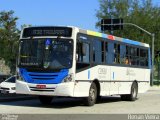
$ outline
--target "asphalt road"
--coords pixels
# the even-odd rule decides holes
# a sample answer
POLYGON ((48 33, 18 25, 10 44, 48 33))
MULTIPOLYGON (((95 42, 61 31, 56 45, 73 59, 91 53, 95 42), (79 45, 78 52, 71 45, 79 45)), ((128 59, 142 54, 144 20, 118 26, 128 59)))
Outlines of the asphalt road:
POLYGON ((125 101, 121 101, 120 97, 116 96, 112 97, 103 97, 100 103, 93 105, 95 106, 90 107, 84 106, 82 101, 81 99, 67 98, 56 98, 54 99, 52 104, 48 106, 42 106, 38 99, 30 100, 17 101, 9 102, 0 102, 0 113, 3 114, 51 114, 98 114, 96 113, 105 114, 133 114, 137 113, 139 114, 143 113, 148 114, 146 113, 155 114, 159 114, 160 112, 160 88, 158 89, 152 89, 148 91, 149 92, 143 94, 139 94, 138 99, 137 101, 133 102, 125 101))

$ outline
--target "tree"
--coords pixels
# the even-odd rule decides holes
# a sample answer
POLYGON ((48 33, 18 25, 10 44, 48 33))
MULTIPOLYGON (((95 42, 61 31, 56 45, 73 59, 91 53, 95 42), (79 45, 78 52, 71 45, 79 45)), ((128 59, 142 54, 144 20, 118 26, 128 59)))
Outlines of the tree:
MULTIPOLYGON (((100 23, 99 21, 104 18, 123 18, 124 20, 124 22, 132 23, 136 24, 149 31, 152 33, 155 33, 156 38, 155 45, 155 50, 159 50, 160 46, 160 41, 157 40, 160 39, 160 22, 157 21, 160 21, 160 7, 158 6, 154 6, 152 0, 141 0, 143 1, 135 0, 99 0, 100 6, 99 11, 98 9, 96 15, 98 19, 98 21, 96 24, 97 28, 100 28, 100 23)), ((140 30, 135 28, 136 27, 128 26, 124 26, 124 29, 119 31, 114 31, 114 35, 119 36, 124 38, 128 38, 134 40, 136 40, 142 42, 149 43, 151 46, 151 37, 146 34, 140 30)), ((110 32, 105 31, 108 33, 110 32)))
POLYGON ((0 13, 0 58, 3 58, 4 59, 6 64, 10 67, 11 71, 11 73, 14 73, 15 72, 16 60, 18 44, 19 35, 20 31, 17 29, 16 24, 16 23, 18 19, 19 18, 14 16, 14 11, 3 11, 1 12, 0 13))

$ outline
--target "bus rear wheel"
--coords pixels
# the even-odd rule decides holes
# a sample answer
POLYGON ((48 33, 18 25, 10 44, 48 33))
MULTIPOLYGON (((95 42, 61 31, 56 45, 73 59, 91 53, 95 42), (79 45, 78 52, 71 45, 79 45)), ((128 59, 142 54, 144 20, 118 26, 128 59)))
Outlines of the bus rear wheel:
POLYGON ((138 86, 136 82, 133 82, 133 83, 131 87, 131 93, 127 95, 121 95, 121 99, 125 101, 135 101, 137 99, 138 91, 138 86))
POLYGON ((86 98, 85 99, 85 105, 89 106, 93 106, 96 102, 97 98, 97 87, 95 83, 93 82, 91 85, 89 92, 89 96, 86 98))
POLYGON ((41 104, 46 105, 52 104, 51 103, 53 99, 53 97, 49 96, 39 96, 39 101, 40 99, 41 104))

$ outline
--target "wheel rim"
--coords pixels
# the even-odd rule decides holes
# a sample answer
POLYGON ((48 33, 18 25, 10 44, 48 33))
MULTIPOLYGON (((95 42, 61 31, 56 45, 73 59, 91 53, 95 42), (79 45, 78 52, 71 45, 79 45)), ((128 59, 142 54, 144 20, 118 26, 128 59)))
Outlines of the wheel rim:
POLYGON ((136 98, 137 94, 137 91, 135 87, 133 87, 132 92, 133 98, 136 98))
POLYGON ((96 92, 95 94, 95 89, 91 88, 90 93, 90 99, 91 101, 95 101, 95 98, 96 94, 95 96, 96 92))

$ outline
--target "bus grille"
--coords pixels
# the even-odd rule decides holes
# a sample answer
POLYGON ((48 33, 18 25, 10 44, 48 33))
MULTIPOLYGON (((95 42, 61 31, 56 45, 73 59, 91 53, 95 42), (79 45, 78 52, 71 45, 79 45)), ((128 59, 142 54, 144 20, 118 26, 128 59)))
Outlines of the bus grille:
POLYGON ((31 72, 33 73, 29 73, 29 76, 34 80, 54 80, 57 76, 58 78, 58 74, 54 73, 50 74, 46 73, 37 73, 31 72))
POLYGON ((29 83, 42 84, 57 84, 61 83, 64 78, 68 75, 68 69, 63 69, 58 72, 41 72, 35 71, 33 72, 25 70, 27 69, 21 68, 20 69, 20 73, 25 81, 29 83))

